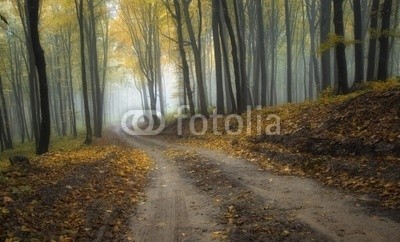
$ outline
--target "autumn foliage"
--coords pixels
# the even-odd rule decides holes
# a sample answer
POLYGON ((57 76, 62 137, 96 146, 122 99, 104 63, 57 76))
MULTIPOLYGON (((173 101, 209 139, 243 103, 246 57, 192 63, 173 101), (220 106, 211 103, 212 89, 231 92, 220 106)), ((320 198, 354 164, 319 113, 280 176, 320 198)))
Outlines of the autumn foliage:
MULTIPOLYGON (((237 156, 244 157, 259 164, 266 169, 282 174, 298 175, 312 177, 327 185, 341 188, 362 194, 370 195, 368 201, 375 204, 379 204, 385 208, 400 209, 400 185, 399 181, 400 167, 399 119, 400 87, 398 81, 392 80, 387 83, 379 82, 372 82, 360 87, 358 91, 348 95, 340 96, 335 96, 328 90, 323 93, 318 101, 307 102, 302 104, 290 104, 253 111, 251 117, 251 123, 254 128, 257 124, 257 116, 266 117, 270 114, 277 114, 281 119, 281 135, 270 136, 266 135, 257 135, 254 130, 250 136, 244 131, 240 136, 231 136, 227 135, 217 136, 213 134, 212 130, 204 137, 190 136, 188 129, 184 132, 186 139, 182 142, 188 142, 196 145, 201 144, 212 149, 221 149, 237 156)), ((219 121, 219 129, 222 133, 226 123, 219 121)), ((243 130, 247 128, 247 116, 243 114, 244 124, 243 130)), ((263 121, 263 130, 269 123, 263 121)), ((202 123, 197 123, 199 129, 202 123)), ((236 128, 233 123, 230 128, 236 128)))
POLYGON ((0 240, 16 241, 24 238, 67 241, 76 240, 92 240, 100 238, 129 240, 129 235, 126 228, 129 222, 128 217, 129 213, 137 202, 142 190, 148 172, 152 164, 147 156, 141 151, 104 144, 99 144, 89 147, 84 146, 67 151, 58 150, 39 157, 33 158, 29 168, 9 166, 0 173, 0 240))

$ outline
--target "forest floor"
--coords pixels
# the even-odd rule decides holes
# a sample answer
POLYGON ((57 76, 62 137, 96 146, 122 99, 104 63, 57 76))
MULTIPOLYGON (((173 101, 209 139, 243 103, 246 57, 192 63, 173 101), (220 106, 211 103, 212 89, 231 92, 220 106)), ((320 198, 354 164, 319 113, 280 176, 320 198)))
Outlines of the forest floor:
MULTIPOLYGON (((177 136, 177 124, 172 124, 160 136, 128 136, 117 126, 106 131, 103 139, 97 140, 93 146, 70 145, 63 142, 63 148, 53 147, 53 151, 43 156, 32 158, 29 167, 16 167, 0 161, 0 241, 6 238, 93 241, 208 241, 213 240, 246 241, 286 240, 293 241, 394 241, 400 237, 400 88, 398 83, 384 84, 377 83, 346 96, 332 97, 326 94, 319 101, 287 105, 255 111, 251 116, 243 115, 244 130, 257 125, 257 116, 264 118, 270 114, 278 115, 281 120, 281 135, 258 135, 256 130, 238 135, 227 135, 223 118, 218 121, 218 128, 224 135, 213 135, 211 120, 208 132, 202 136, 190 135, 188 121, 183 122, 183 136, 177 136)), ((229 130, 238 131, 239 123, 229 123, 229 130)), ((199 121, 195 126, 199 130, 203 124, 199 121)), ((263 128, 270 124, 271 120, 263 123, 263 128)))
POLYGON ((53 143, 52 151, 42 156, 34 156, 31 143, 18 147, 14 150, 1 154, 0 161, 0 241, 112 241, 128 240, 132 237, 129 232, 130 218, 139 200, 146 182, 148 173, 154 164, 144 152, 128 147, 109 138, 99 139, 89 146, 82 145, 83 136, 78 139, 56 139, 53 143), (29 164, 11 165, 8 161, 8 156, 27 155, 30 159, 29 164))

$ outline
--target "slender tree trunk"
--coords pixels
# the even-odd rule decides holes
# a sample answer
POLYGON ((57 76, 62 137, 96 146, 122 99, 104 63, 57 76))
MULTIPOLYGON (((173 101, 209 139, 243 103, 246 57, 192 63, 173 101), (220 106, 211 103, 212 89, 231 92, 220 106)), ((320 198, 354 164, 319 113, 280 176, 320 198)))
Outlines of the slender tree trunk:
POLYGON ((181 9, 180 5, 179 0, 174 0, 175 13, 174 15, 171 9, 170 13, 175 16, 177 27, 178 41, 178 45, 181 58, 182 66, 183 77, 186 93, 187 91, 188 100, 189 104, 190 112, 191 115, 195 115, 195 112, 193 98, 192 94, 193 94, 191 89, 190 82, 189 66, 187 60, 186 52, 184 48, 183 26, 182 19, 181 9))
POLYGON ((92 140, 92 132, 90 116, 89 104, 88 93, 86 73, 85 52, 85 48, 84 25, 83 20, 84 16, 83 13, 84 9, 83 4, 83 0, 79 0, 78 4, 78 0, 74 0, 76 8, 78 21, 79 22, 80 40, 80 47, 81 67, 81 71, 83 99, 85 118, 86 133, 85 144, 91 144, 92 140))
POLYGON ((259 69, 261 72, 261 102, 260 102, 262 106, 266 106, 267 104, 267 76, 266 67, 267 69, 266 62, 266 61, 264 36, 265 36, 264 28, 263 7, 262 0, 256 0, 255 3, 256 3, 257 15, 257 39, 258 53, 260 61, 255 65, 260 65, 259 69))
POLYGON ((289 0, 285 0, 285 16, 286 36, 286 44, 287 50, 286 48, 287 56, 287 100, 290 104, 293 100, 292 95, 292 45, 291 41, 292 37, 291 27, 290 14, 289 4, 289 0))
POLYGON ((277 91, 275 86, 276 84, 276 77, 277 69, 276 71, 277 61, 277 49, 278 31, 277 20, 278 22, 278 17, 276 5, 276 0, 272 0, 271 19, 271 32, 270 36, 271 40, 271 75, 270 81, 271 81, 270 93, 270 97, 269 104, 272 105, 277 104, 277 91))
POLYGON ((40 107, 41 113, 40 134, 38 146, 36 152, 39 155, 46 153, 48 151, 50 139, 50 112, 49 103, 48 88, 46 72, 46 64, 45 59, 44 52, 41 46, 40 41, 38 28, 39 14, 39 0, 26 0, 26 6, 29 12, 29 19, 30 33, 34 55, 35 62, 38 75, 39 83, 40 107))
POLYGON ((355 49, 355 76, 354 83, 361 83, 364 79, 364 69, 363 38, 362 34, 363 29, 362 22, 362 16, 361 5, 360 0, 353 0, 354 8, 354 30, 355 42, 356 40, 354 51, 355 49))
POLYGON ((235 98, 232 86, 232 83, 230 67, 230 63, 228 51, 227 40, 225 30, 223 12, 222 6, 220 6, 219 23, 220 34, 221 40, 221 45, 222 49, 225 79, 225 88, 227 93, 226 97, 231 101, 226 103, 228 108, 230 105, 231 113, 237 113, 237 107, 235 98))
POLYGON ((367 77, 367 81, 371 81, 375 80, 376 60, 375 61, 376 55, 376 50, 378 25, 379 7, 380 1, 378 0, 373 0, 372 4, 370 22, 370 36, 369 47, 368 58, 367 77))
POLYGON ((182 0, 183 10, 183 14, 186 24, 187 29, 189 34, 190 41, 193 52, 194 59, 195 65, 195 69, 197 85, 199 95, 200 107, 201 114, 202 114, 208 117, 209 115, 207 108, 206 96, 205 92, 203 76, 202 69, 201 54, 201 50, 200 43, 197 43, 193 28, 192 22, 190 18, 189 7, 190 1, 184 0, 183 2, 182 0))
POLYGON ((241 80, 241 88, 242 94, 241 92, 242 99, 241 103, 242 105, 241 109, 246 111, 247 103, 251 103, 250 97, 248 95, 248 82, 246 66, 246 60, 247 56, 246 54, 245 31, 246 27, 245 26, 244 8, 242 0, 234 0, 234 6, 236 21, 236 29, 238 41, 239 56, 241 80))
POLYGON ((222 7, 226 24, 230 38, 231 44, 231 51, 233 59, 233 63, 235 76, 236 100, 237 104, 237 113, 240 114, 243 112, 241 83, 242 83, 240 67, 239 59, 237 51, 237 44, 235 35, 231 19, 229 15, 228 5, 226 0, 222 0, 222 7))
MULTIPOLYGON (((309 9, 308 9, 307 13, 307 17, 309 21, 310 37, 310 52, 312 69, 310 65, 310 71, 312 70, 314 75, 315 81, 315 83, 317 91, 321 91, 321 86, 322 86, 320 78, 319 67, 318 58, 317 60, 316 53, 316 31, 317 33, 316 26, 316 21, 315 16, 317 13, 316 0, 312 0, 311 4, 308 0, 306 0, 309 9)), ((311 81, 310 83, 310 87, 311 93, 313 88, 312 87, 313 85, 311 81)), ((311 94, 310 99, 314 98, 312 96, 311 94)))
MULTIPOLYGON (((320 1, 321 5, 320 18, 320 42, 323 43, 327 41, 328 40, 328 36, 331 30, 331 16, 332 0, 324 0, 320 1)), ((321 57, 322 77, 322 87, 321 85, 322 90, 324 90, 331 86, 331 53, 329 49, 328 51, 324 52, 321 57)))
MULTIPOLYGON (((342 41, 336 45, 336 59, 338 70, 338 94, 344 94, 348 93, 348 87, 347 66, 345 49, 345 45, 342 41)), ((343 0, 334 0, 334 16, 335 34, 340 37, 344 39, 344 35, 343 10, 343 0)))
POLYGON ((12 149, 13 147, 12 137, 11 135, 9 118, 7 108, 8 107, 6 103, 4 93, 2 79, 0 75, 0 93, 1 105, 3 108, 3 110, 0 109, 0 112, 2 112, 2 118, 0 116, 0 122, 2 122, 3 124, 3 118, 4 120, 4 126, 3 130, 6 132, 2 134, 4 134, 5 140, 4 145, 5 143, 5 149, 12 149))
POLYGON ((27 49, 27 53, 29 61, 25 61, 27 67, 29 79, 29 94, 31 113, 31 126, 32 132, 35 142, 36 147, 37 149, 39 144, 40 128, 39 126, 40 122, 40 112, 39 105, 37 101, 38 93, 38 78, 36 73, 36 69, 34 53, 33 48, 31 42, 31 33, 29 22, 28 24, 29 16, 28 3, 23 4, 23 0, 17 0, 18 9, 24 31, 25 37, 25 44, 27 49))
POLYGON ((97 54, 97 41, 96 20, 94 14, 94 5, 93 0, 89 0, 89 11, 90 39, 90 48, 91 52, 90 57, 90 62, 93 62, 93 68, 92 72, 93 74, 92 78, 94 83, 94 87, 95 97, 95 103, 94 107, 96 116, 94 116, 94 136, 100 138, 102 135, 102 117, 103 111, 101 100, 101 93, 99 77, 98 52, 97 54))
POLYGON ((388 73, 389 51, 389 38, 390 24, 392 8, 392 0, 385 0, 383 4, 382 11, 381 16, 382 14, 382 25, 380 37, 379 36, 380 48, 379 63, 378 70, 378 80, 383 81, 384 81, 389 78, 388 77, 388 73))
POLYGON ((224 114, 224 94, 223 85, 222 72, 221 49, 221 45, 219 31, 219 22, 220 2, 218 1, 212 1, 212 6, 213 10, 212 15, 212 30, 213 36, 214 52, 215 64, 216 82, 216 86, 217 114, 224 114))
POLYGON ((73 66, 72 65, 72 52, 71 31, 69 28, 67 35, 67 51, 66 56, 67 54, 67 59, 69 74, 68 84, 69 88, 69 97, 71 101, 71 125, 73 137, 76 138, 77 136, 76 112, 74 93, 73 81, 72 70, 73 66))

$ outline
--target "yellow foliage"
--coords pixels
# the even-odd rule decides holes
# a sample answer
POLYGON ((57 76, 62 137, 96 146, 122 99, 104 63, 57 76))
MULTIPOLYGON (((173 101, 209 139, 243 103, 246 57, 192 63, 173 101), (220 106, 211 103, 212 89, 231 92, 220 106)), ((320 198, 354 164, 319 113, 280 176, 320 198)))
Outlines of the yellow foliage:
POLYGON ((321 55, 332 48, 334 48, 337 44, 342 43, 347 46, 355 43, 355 40, 349 40, 344 38, 346 37, 342 36, 339 36, 332 32, 328 34, 328 39, 323 43, 319 46, 317 53, 320 55, 321 55))

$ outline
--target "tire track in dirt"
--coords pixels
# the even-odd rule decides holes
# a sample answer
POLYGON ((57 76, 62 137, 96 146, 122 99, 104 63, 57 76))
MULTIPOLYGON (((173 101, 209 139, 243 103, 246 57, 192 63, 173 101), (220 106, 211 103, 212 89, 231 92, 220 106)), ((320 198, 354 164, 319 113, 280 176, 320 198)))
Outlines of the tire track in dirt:
POLYGON ((188 183, 180 174, 177 165, 174 161, 167 159, 164 154, 165 146, 151 143, 140 137, 128 138, 120 134, 120 138, 124 139, 128 143, 147 152, 156 163, 156 168, 151 172, 149 185, 145 190, 145 198, 139 205, 136 213, 132 218, 131 227, 134 241, 210 241, 212 232, 218 230, 222 230, 223 225, 215 222, 215 218, 218 211, 218 207, 216 207, 208 196, 198 193, 197 189, 188 183))
MULTIPOLYGON (((149 190, 155 189, 159 195, 155 196, 147 193, 148 199, 152 201, 158 196, 163 199, 145 210, 139 208, 139 220, 141 212, 144 217, 153 216, 153 221, 158 221, 158 215, 150 215, 155 210, 174 209, 180 213, 176 216, 167 214, 162 217, 175 225, 174 236, 164 237, 165 226, 150 226, 158 230, 149 235, 149 230, 139 229, 145 241, 156 241, 162 238, 170 238, 166 241, 197 240, 210 240, 210 233, 214 231, 227 231, 228 238, 235 241, 244 239, 261 240, 269 239, 288 240, 323 240, 346 241, 394 241, 400 238, 400 224, 384 217, 369 215, 361 205, 360 199, 365 199, 344 194, 334 189, 323 187, 311 179, 275 175, 262 170, 256 165, 242 159, 233 158, 224 153, 197 147, 190 147, 174 143, 159 137, 137 137, 131 138, 123 137, 135 146, 141 148, 152 154, 158 164, 158 168, 155 172, 149 190), (182 153, 193 154, 197 153, 197 158, 188 161, 184 156, 177 159, 179 165, 170 160, 161 152, 169 149, 175 149, 182 153), (172 193, 174 198, 184 197, 185 204, 163 205, 172 203, 167 199, 172 193), (197 202, 197 208, 202 211, 198 213, 186 207, 192 202, 197 202), (219 199, 227 201, 222 205, 214 202, 219 199), (239 205, 234 207, 234 196, 243 198, 235 200, 239 205), (187 221, 184 226, 180 226, 178 221, 187 221), (160 187, 164 187, 165 193, 160 193, 160 187), (260 218, 260 214, 266 218, 267 222, 260 218), (187 209, 187 215, 181 215, 187 209), (222 222, 225 218, 229 222, 222 222), (269 227, 277 230, 265 229, 269 227), (184 230, 192 232, 186 234, 184 230)), ((166 230, 171 231, 172 227, 166 230)))

